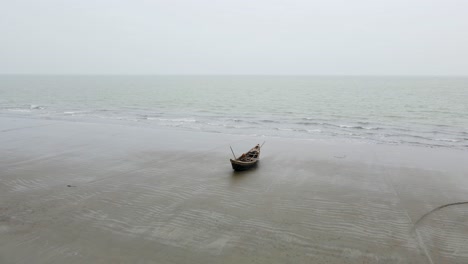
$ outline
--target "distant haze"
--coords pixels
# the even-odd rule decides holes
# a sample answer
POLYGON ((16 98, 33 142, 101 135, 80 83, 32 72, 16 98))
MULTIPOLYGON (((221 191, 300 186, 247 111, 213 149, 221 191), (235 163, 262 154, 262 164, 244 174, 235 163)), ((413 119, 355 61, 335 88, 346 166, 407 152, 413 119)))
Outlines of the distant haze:
POLYGON ((86 0, 17 0, 2 2, 0 12, 0 74, 29 74, 299 74, 326 75, 330 74, 359 75, 468 75, 468 1, 462 0, 398 0, 314 1, 234 0, 230 1, 200 0, 136 1, 86 0))

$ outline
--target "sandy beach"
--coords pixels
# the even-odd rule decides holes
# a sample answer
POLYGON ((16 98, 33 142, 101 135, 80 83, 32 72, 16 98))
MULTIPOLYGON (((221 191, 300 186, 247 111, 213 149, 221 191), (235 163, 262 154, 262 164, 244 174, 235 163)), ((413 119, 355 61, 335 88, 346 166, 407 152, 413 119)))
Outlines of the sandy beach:
POLYGON ((315 140, 255 137, 107 124, 0 117, 0 263, 240 263, 468 263, 468 204, 445 207, 421 218, 433 209, 445 204, 468 201, 468 151, 454 149, 371 144, 348 140, 315 140), (259 167, 243 173, 233 173, 229 163, 231 145, 238 154, 266 140, 259 167))

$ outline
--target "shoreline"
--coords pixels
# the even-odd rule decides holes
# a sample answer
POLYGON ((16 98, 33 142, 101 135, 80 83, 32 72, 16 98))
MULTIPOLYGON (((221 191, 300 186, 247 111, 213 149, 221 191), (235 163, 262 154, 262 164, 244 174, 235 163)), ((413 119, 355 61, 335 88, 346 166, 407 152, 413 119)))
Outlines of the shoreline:
POLYGON ((0 262, 5 263, 135 263, 205 263, 210 262, 243 263, 255 260, 259 263, 309 262, 350 263, 374 262, 433 263, 449 262, 463 263, 468 261, 466 243, 468 206, 447 207, 418 222, 419 218, 431 210, 446 203, 468 201, 468 181, 466 177, 468 152, 454 149, 386 145, 336 140, 312 140, 245 136, 104 124, 0 117, 0 262), (258 169, 234 174, 229 163, 231 144, 238 155, 264 140, 266 141, 258 169))
MULTIPOLYGON (((334 136, 322 134, 309 134, 307 137, 303 136, 267 135, 259 134, 252 134, 230 133, 211 130, 204 130, 193 128, 180 126, 167 126, 144 122, 145 119, 140 120, 120 119, 102 119, 98 118, 82 117, 74 119, 70 119, 65 116, 63 118, 56 116, 52 118, 50 117, 30 116, 0 115, 0 119, 9 120, 24 120, 24 122, 42 122, 46 121, 53 122, 63 122, 67 123, 105 125, 125 127, 132 127, 145 129, 169 131, 168 132, 204 133, 212 135, 223 135, 226 137, 234 137, 263 138, 277 140, 296 140, 313 141, 334 142, 338 144, 347 144, 382 145, 387 146, 429 149, 454 150, 461 151, 468 151, 468 145, 454 146, 430 144, 428 145, 415 142, 412 143, 404 142, 399 143, 387 141, 376 141, 375 139, 358 137, 352 137, 334 136)), ((436 141, 445 141, 441 139, 433 139, 436 141)))

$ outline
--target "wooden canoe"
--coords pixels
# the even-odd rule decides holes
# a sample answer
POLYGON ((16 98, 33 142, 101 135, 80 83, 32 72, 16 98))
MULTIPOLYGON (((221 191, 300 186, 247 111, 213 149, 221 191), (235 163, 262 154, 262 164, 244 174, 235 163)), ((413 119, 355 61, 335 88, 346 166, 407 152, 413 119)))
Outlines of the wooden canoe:
POLYGON ((247 170, 256 166, 259 160, 260 156, 260 151, 261 147, 258 143, 257 145, 248 151, 248 152, 244 153, 239 157, 235 159, 236 160, 230 159, 230 160, 232 167, 235 171, 240 171, 247 170))

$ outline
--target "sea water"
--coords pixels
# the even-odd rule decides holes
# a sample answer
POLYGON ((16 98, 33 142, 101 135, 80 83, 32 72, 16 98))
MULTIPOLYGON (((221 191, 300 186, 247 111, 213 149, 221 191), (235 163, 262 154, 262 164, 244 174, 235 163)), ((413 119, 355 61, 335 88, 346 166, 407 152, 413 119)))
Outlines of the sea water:
POLYGON ((370 76, 366 77, 344 76, 52 76, 17 75, 2 75, 0 79, 0 116, 51 119, 85 122, 115 122, 138 126, 165 127, 218 133, 314 139, 340 138, 390 144, 403 144, 468 149, 468 77, 386 77, 370 76))

